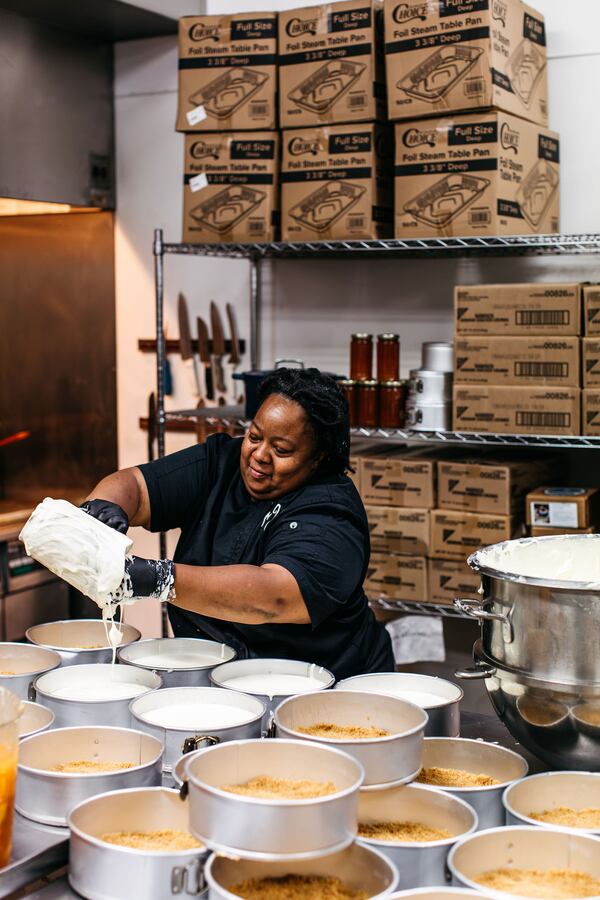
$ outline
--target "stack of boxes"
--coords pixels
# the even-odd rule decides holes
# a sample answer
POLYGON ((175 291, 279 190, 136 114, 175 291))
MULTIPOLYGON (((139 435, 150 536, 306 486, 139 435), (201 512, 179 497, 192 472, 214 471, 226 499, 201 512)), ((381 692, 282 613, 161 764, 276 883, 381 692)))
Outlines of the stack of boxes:
POLYGON ((540 487, 527 495, 526 502, 527 523, 532 537, 538 537, 563 534, 596 533, 600 524, 600 489, 580 487, 540 487))
POLYGON ((582 341, 582 371, 583 375, 582 410, 583 435, 600 437, 600 285, 583 285, 583 316, 585 336, 582 341))
POLYGON ((523 284, 456 286, 455 293, 454 430, 507 434, 570 435, 581 433, 580 405, 581 401, 581 284, 536 284, 523 284))

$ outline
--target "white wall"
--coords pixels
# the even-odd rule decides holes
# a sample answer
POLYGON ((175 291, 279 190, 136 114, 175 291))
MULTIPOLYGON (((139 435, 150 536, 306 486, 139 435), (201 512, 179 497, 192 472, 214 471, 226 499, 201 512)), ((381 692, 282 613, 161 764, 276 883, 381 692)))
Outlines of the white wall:
MULTIPOLYGON (((451 300, 455 282, 536 280, 600 280, 597 258, 573 257, 483 260, 375 261, 284 261, 264 266, 263 366, 278 357, 302 356, 307 362, 331 371, 346 372, 349 333, 356 330, 397 331, 401 335, 403 376, 419 363, 421 341, 452 337, 451 300)), ((154 335, 153 264, 151 246, 153 228, 163 227, 167 241, 181 240, 183 137, 175 132, 177 73, 176 39, 161 38, 116 44, 115 81, 117 177, 116 280, 119 464, 124 467, 146 460, 146 436, 138 427, 138 417, 145 414, 149 392, 154 389, 154 357, 137 352, 137 339, 154 335)), ((549 53, 550 125, 561 134, 562 232, 600 232, 600 180, 597 168, 600 127, 594 92, 600 81, 600 4, 595 0, 538 0, 534 4, 546 17, 549 53)), ((179 290, 186 294, 192 315, 207 317, 210 299, 237 307, 241 336, 248 337, 249 265, 243 261, 167 257, 165 307, 170 336, 177 336, 176 298, 179 290)), ((206 0, 206 12, 294 8, 295 2, 246 3, 239 0, 206 0)), ((172 409, 191 405, 178 358, 171 358, 176 394, 167 401, 172 409)), ((128 619, 142 625, 147 633, 158 632, 159 613, 139 603, 128 612, 128 619)), ((157 539, 143 533, 136 535, 136 552, 150 556, 157 553, 157 539)), ((167 435, 167 452, 188 444, 191 436, 167 435)), ((157 12, 163 0, 153 0, 157 12)))

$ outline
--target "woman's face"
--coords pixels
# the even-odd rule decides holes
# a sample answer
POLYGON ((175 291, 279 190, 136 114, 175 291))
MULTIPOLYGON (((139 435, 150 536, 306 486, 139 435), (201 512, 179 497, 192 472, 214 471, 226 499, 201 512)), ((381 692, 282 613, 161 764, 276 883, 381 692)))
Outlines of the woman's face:
POLYGON ((247 432, 242 445, 240 464, 241 475, 248 493, 255 499, 274 499, 299 487, 315 472, 320 460, 316 457, 314 436, 303 408, 296 402, 278 394, 272 394, 262 403, 247 432))

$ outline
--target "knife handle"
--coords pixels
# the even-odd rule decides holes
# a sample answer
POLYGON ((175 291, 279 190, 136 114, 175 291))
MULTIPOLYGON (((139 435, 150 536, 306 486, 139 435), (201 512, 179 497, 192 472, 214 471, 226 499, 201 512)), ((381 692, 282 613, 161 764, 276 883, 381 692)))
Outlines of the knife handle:
POLYGON ((226 361, 223 365, 225 378, 227 402, 228 405, 238 405, 243 402, 243 390, 239 382, 232 377, 237 368, 237 364, 226 361))
POLYGON ((197 369, 196 360, 194 357, 182 360, 186 371, 186 377, 188 380, 188 386, 191 393, 196 400, 201 399, 202 395, 200 384, 199 375, 197 369))
POLYGON ((227 395, 227 387, 224 380, 223 361, 221 356, 212 354, 211 357, 211 367, 213 383, 213 388, 215 399, 219 405, 223 405, 226 403, 227 395))

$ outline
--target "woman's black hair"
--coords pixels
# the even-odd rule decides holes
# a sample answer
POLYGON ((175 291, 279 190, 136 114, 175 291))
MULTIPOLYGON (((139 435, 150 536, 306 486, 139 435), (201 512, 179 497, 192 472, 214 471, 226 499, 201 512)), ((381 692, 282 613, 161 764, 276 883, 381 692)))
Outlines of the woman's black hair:
POLYGON ((279 368, 272 374, 264 378, 260 385, 258 393, 259 406, 272 394, 279 394, 296 402, 303 408, 314 433, 317 446, 315 451, 323 457, 318 471, 328 474, 343 474, 349 470, 350 437, 348 404, 344 392, 333 378, 322 373, 316 368, 301 369, 279 368))

